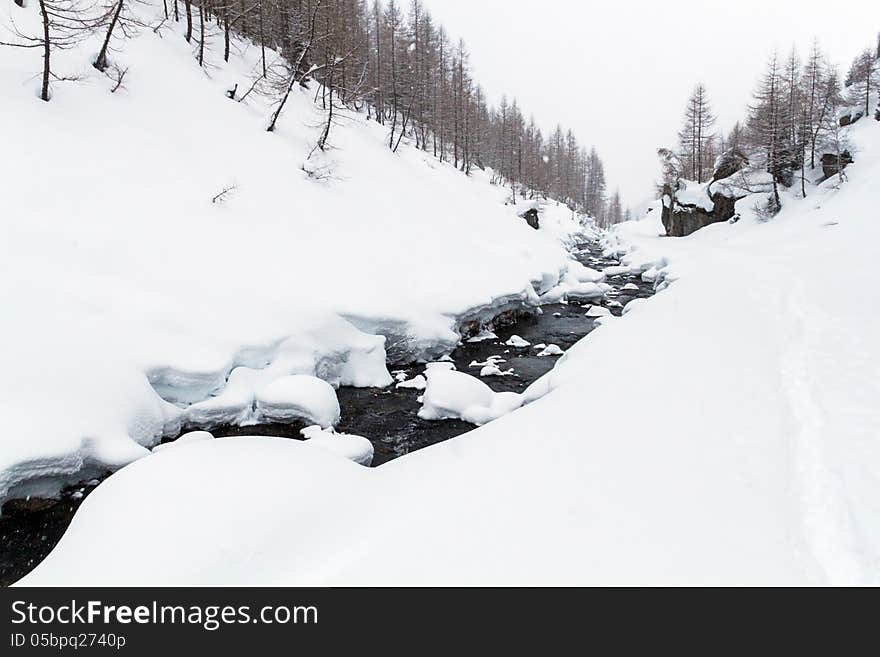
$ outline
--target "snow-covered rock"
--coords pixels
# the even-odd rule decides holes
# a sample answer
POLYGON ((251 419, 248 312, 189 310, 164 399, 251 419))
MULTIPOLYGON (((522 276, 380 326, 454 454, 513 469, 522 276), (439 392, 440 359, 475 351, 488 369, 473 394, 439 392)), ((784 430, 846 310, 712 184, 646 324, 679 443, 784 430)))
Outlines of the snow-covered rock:
POLYGON ((214 436, 210 432, 204 431, 193 431, 180 436, 176 441, 160 444, 152 448, 152 452, 156 453, 167 449, 192 443, 200 442, 208 440, 213 440, 214 436))
POLYGON ((536 355, 539 357, 552 357, 564 355, 564 351, 559 346, 554 344, 550 344, 539 353, 536 355))
POLYGON ((461 372, 436 370, 428 372, 428 383, 419 417, 426 420, 460 419, 478 425, 484 425, 520 407, 524 403, 520 394, 504 392, 498 394, 478 379, 461 372))
POLYGON ((596 318, 611 315, 611 313, 606 307, 595 305, 591 305, 586 314, 587 317, 596 318))
POLYGON ((404 388, 409 389, 424 390, 427 384, 426 379, 424 375, 417 375, 411 379, 402 381, 396 384, 396 388, 404 388))
POLYGON ((512 368, 507 370, 503 370, 496 365, 486 365, 480 370, 480 378, 494 377, 514 376, 514 371, 512 368))
POLYGON ((528 347, 532 344, 517 335, 512 335, 504 344, 511 347, 518 348, 524 348, 528 347))
POLYGON ((483 330, 478 334, 472 337, 467 340, 468 343, 477 343, 492 340, 498 339, 498 336, 493 332, 487 330, 483 330))
POLYGON ((284 423, 300 420, 328 429, 336 425, 340 418, 340 407, 334 388, 323 380, 307 375, 295 375, 280 378, 257 391, 255 410, 258 421, 284 423))
POLYGON ((331 429, 325 429, 320 426, 313 426, 302 429, 300 433, 304 436, 306 445, 326 450, 341 456, 360 465, 369 466, 372 462, 374 455, 374 448, 369 439, 359 436, 337 433, 331 429))

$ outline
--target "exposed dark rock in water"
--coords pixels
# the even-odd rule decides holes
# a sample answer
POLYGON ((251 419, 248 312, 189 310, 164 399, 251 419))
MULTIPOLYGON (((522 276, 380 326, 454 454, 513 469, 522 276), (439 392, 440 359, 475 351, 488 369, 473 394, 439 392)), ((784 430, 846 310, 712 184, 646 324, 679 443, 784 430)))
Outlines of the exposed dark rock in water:
MULTIPOLYGON (((585 314, 591 304, 574 302, 544 306, 540 309, 526 307, 519 298, 475 310, 462 319, 460 326, 464 340, 445 360, 446 365, 476 376, 481 369, 471 363, 483 363, 493 355, 504 359, 502 370, 514 369, 514 375, 482 378, 494 391, 520 392, 551 369, 559 358, 550 356, 541 357, 535 346, 555 344, 565 351, 593 330, 597 323, 585 314), (498 338, 469 343, 466 338, 491 329, 498 338), (514 333, 530 343, 529 347, 517 348, 504 344, 514 333)), ((373 466, 379 466, 403 455, 467 433, 476 427, 462 421, 426 421, 419 418, 421 390, 392 386, 385 389, 342 388, 337 392, 343 415, 337 431, 368 437, 373 444, 375 452, 373 466)), ((65 490, 58 500, 14 500, 7 503, 0 518, 0 585, 10 585, 35 568, 61 539, 81 502, 100 482, 94 480, 65 490)), ((634 275, 621 275, 610 278, 614 289, 603 304, 614 315, 620 315, 625 305, 635 298, 645 298, 653 295, 653 285, 634 275), (637 285, 637 289, 623 289, 628 283, 637 285)), ((211 430, 216 438, 257 435, 301 440, 302 423, 246 427, 225 427, 211 430)), ((596 268, 619 264, 603 257, 596 245, 583 245, 577 256, 584 264, 596 268)), ((409 364, 392 368, 396 374, 410 380, 424 372, 426 364, 409 364)))

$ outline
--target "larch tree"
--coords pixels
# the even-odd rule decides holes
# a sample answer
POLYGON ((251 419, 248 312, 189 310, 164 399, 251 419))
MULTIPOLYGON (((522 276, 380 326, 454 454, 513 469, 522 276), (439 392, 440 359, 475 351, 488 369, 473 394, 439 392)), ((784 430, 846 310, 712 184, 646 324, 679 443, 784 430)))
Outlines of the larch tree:
POLYGON ((771 57, 755 92, 753 103, 750 107, 748 126, 750 139, 753 145, 763 152, 767 171, 772 175, 772 198, 767 210, 774 215, 781 207, 781 198, 779 192, 779 184, 785 181, 786 162, 785 134, 788 121, 786 116, 781 69, 778 56, 775 52, 771 57))
POLYGON ((878 77, 880 73, 878 69, 878 59, 876 51, 866 48, 853 62, 844 84, 849 90, 849 97, 851 102, 864 108, 864 116, 870 116, 870 95, 878 88, 878 77))
POLYGON ((716 119, 712 111, 705 86, 701 82, 694 89, 687 103, 683 126, 679 134, 680 158, 685 164, 689 176, 700 184, 710 176, 714 158, 710 156, 711 143, 715 138, 713 129, 716 119))

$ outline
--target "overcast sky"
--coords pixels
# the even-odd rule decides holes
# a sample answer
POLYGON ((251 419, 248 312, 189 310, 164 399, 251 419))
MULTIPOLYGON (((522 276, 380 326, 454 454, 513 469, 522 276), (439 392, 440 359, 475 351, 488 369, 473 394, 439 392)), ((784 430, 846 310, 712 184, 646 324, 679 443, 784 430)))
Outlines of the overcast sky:
POLYGON ((803 56, 815 36, 844 73, 855 54, 873 43, 880 28, 880 0, 733 0, 721 3, 704 0, 423 0, 432 13, 455 38, 464 38, 470 51, 475 74, 493 100, 505 93, 517 97, 526 114, 533 112, 545 130, 559 122, 573 129, 580 140, 596 146, 605 162, 610 186, 619 186, 627 203, 635 205, 650 195, 658 169, 654 153, 659 145, 673 145, 687 97, 697 81, 706 83, 720 126, 727 128, 744 114, 752 89, 774 47, 787 54, 794 43, 803 56))

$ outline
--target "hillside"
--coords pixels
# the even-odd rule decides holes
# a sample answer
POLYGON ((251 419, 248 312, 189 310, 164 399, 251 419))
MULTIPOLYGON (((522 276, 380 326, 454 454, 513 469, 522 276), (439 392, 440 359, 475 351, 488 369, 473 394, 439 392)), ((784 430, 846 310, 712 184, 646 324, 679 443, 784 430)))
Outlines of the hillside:
MULTIPOLYGON (((222 386, 234 366, 264 367, 277 360, 284 373, 307 372, 326 365, 333 383, 384 385, 391 381, 385 365, 385 346, 399 358, 418 358, 426 350, 440 351, 457 342, 456 318, 513 298, 528 303, 557 283, 571 261, 564 242, 582 227, 567 209, 547 205, 539 232, 531 229, 506 202, 510 193, 489 184, 491 172, 476 170, 468 177, 405 143, 396 154, 386 148, 387 130, 354 111, 340 113, 326 153, 313 151, 323 116, 314 103, 315 88, 296 87, 275 132, 265 131, 273 100, 252 94, 242 103, 226 98, 229 88, 244 89, 258 65, 259 47, 234 37, 230 63, 222 62, 222 39, 209 42, 205 69, 198 66, 176 23, 155 31, 145 26, 111 58, 127 71, 122 88, 90 66, 101 35, 52 56, 59 76, 83 76, 79 82, 54 82, 51 103, 37 99, 39 51, 4 47, 0 61, 2 143, 0 213, 0 299, 4 315, 0 407, 7 421, 0 451, 0 498, 53 494, 65 482, 78 481, 143 457, 153 444, 180 431, 180 410, 159 397, 187 404, 205 398, 222 386), (365 367, 345 369, 345 361, 358 358, 365 367)), ((39 29, 37 9, 6 2, 0 9, 0 21, 27 33, 39 29)), ((145 5, 144 23, 159 24, 160 6, 145 5)))

